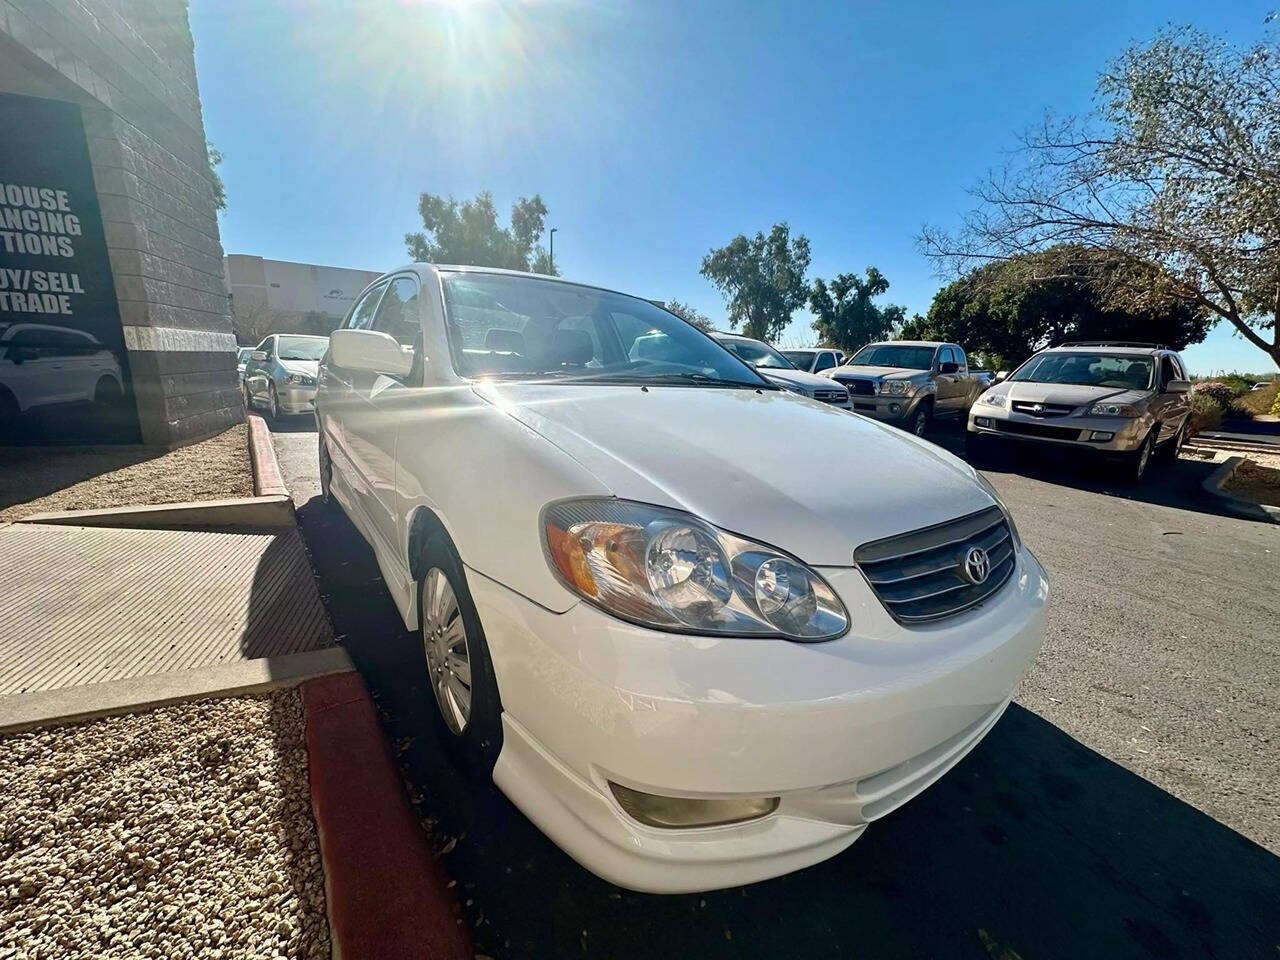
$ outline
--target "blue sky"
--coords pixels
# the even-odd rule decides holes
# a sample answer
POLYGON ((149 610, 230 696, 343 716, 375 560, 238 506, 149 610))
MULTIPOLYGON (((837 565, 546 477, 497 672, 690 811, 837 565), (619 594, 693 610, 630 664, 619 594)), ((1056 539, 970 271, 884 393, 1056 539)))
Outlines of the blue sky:
MULTIPOLYGON (((419 191, 467 197, 488 188, 504 214, 517 196, 541 193, 556 228, 556 262, 564 276, 650 297, 688 301, 724 325, 724 300, 697 272, 702 255, 740 232, 753 233, 783 219, 812 241, 811 278, 878 266, 892 284, 886 299, 924 313, 941 281, 915 244, 922 223, 949 225, 972 203, 966 191, 1013 146, 1015 134, 1044 113, 1087 110, 1097 73, 1110 57, 1169 22, 1188 22, 1242 42, 1257 38, 1272 0, 1099 2, 849 2, 828 4, 653 2, 334 0, 191 0, 191 17, 207 133, 221 151, 230 206, 221 223, 227 252, 383 270, 407 261, 402 235, 420 226, 415 209, 419 191)), ((1193 370, 1267 369, 1267 358, 1223 326, 1185 354, 1193 370)), ((798 313, 782 342, 809 343, 808 317, 798 313)))

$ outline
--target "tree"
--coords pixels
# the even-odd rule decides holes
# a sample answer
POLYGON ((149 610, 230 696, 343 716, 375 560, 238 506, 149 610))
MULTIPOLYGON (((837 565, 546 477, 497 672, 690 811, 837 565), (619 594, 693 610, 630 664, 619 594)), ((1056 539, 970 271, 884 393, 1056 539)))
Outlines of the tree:
POLYGON ((669 300, 664 305, 665 309, 706 333, 713 330, 712 322, 707 316, 688 304, 677 300, 669 300))
POLYGON ((404 238, 409 255, 416 261, 462 264, 551 273, 547 252, 536 242, 543 232, 547 209, 539 195, 518 199, 512 206, 509 228, 500 226, 492 195, 485 190, 472 199, 460 203, 451 196, 447 199, 427 193, 420 194, 418 209, 425 230, 406 234, 404 238))
POLYGON ((804 306, 808 294, 804 278, 810 262, 809 242, 803 234, 791 239, 788 224, 776 223, 767 237, 759 232, 752 239, 740 234, 723 247, 711 250, 702 260, 701 274, 713 283, 727 299, 729 326, 736 330, 741 323, 745 336, 771 341, 783 331, 794 312, 804 306))
POLYGON ((220 213, 226 210, 227 203, 224 183, 217 169, 224 159, 222 152, 215 147, 211 142, 206 141, 207 160, 211 183, 212 198, 215 210, 220 213))
POLYGON ((1117 339, 1165 343, 1177 350, 1203 340, 1214 319, 1205 308, 1172 293, 1150 293, 1140 302, 1114 296, 1114 291, 1146 286, 1149 291, 1167 290, 1167 279, 1157 265, 1132 262, 1125 255, 1085 248, 1054 247, 1041 252, 988 263, 937 292, 926 317, 915 316, 901 331, 904 338, 955 341, 993 366, 1010 369, 1043 346, 1070 340, 1117 339))
MULTIPOLYGON (((1132 47, 1113 62, 1098 80, 1096 117, 1048 120, 1024 136, 1018 157, 975 189, 981 204, 955 236, 927 227, 920 238, 924 251, 960 273, 977 263, 1005 259, 1066 242, 1073 251, 1106 250, 1137 263, 1159 264, 1161 289, 1119 285, 1107 292, 1112 301, 1138 311, 1151 298, 1177 297, 1230 323, 1238 333, 1280 365, 1280 89, 1280 44, 1272 27, 1262 42, 1243 50, 1188 27, 1165 29, 1146 45, 1132 47)), ((1071 263, 1058 265, 1069 276, 1071 263)))
POLYGON ((866 269, 864 279, 849 273, 837 275, 829 286, 820 278, 814 280, 809 295, 809 307, 815 315, 813 326, 820 341, 850 353, 868 343, 887 338, 905 319, 905 308, 895 305, 877 306, 872 300, 888 291, 889 281, 873 266, 866 269))

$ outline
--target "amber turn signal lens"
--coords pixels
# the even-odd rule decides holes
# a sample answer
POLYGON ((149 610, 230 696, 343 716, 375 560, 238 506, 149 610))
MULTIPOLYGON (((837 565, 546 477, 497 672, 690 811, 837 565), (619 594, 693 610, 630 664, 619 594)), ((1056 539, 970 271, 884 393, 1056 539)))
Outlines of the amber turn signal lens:
POLYGON ((585 553, 578 536, 568 532, 551 523, 546 523, 546 540, 551 558, 557 569, 567 582, 584 594, 593 597, 597 596, 598 589, 587 563, 585 553))

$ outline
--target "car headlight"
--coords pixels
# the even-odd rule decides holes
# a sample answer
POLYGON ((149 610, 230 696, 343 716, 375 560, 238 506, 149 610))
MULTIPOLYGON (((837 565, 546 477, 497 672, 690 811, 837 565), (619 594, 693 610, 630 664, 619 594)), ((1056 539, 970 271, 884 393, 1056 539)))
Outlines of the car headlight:
POLYGON ((287 384, 304 385, 309 386, 315 384, 315 379, 306 375, 289 373, 284 378, 284 382, 287 384))
POLYGON ((984 394, 980 396, 977 402, 981 404, 1004 408, 1008 394, 1000 393, 995 394, 984 394))
POLYGON ((1088 415, 1093 416, 1102 416, 1135 418, 1141 416, 1142 412, 1138 407, 1131 404, 1119 404, 1103 401, 1094 404, 1089 408, 1088 415))
POLYGON ((1016 549, 1021 549, 1021 538, 1011 513, 1001 497, 992 484, 979 472, 974 469, 974 477, 981 486, 992 498, 1003 513, 1009 527, 1012 539, 1016 549))
POLYGON ((589 498, 556 503, 544 510, 542 528, 544 548, 553 571, 566 586, 592 604, 622 619, 663 630, 745 636, 777 636, 804 641, 830 640, 845 633, 850 621, 843 604, 818 573, 799 561, 768 546, 731 534, 681 511, 610 498, 589 498))
POLYGON ((878 382, 878 392, 883 395, 896 396, 910 396, 914 391, 914 385, 907 381, 899 380, 889 380, 878 382))

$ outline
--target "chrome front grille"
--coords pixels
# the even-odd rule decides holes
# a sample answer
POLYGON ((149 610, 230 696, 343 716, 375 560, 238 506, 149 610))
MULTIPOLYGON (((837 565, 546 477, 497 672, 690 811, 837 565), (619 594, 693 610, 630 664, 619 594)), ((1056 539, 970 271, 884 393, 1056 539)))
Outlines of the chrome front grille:
POLYGON ((910 625, 950 616, 981 603, 1001 588, 1016 567, 1014 545, 1008 523, 999 507, 993 507, 953 521, 864 544, 855 549, 854 559, 885 608, 899 622, 910 625), (966 572, 966 560, 975 548, 986 553, 986 578, 977 579, 966 572))
POLYGON ((837 389, 819 389, 815 390, 814 398, 820 402, 829 403, 844 403, 848 401, 849 397, 848 391, 843 388, 837 389))
POLYGON ((1037 417, 1059 417, 1071 414, 1075 408, 1071 405, 1050 403, 1040 403, 1016 400, 1011 402, 1011 409, 1015 412, 1037 417))

